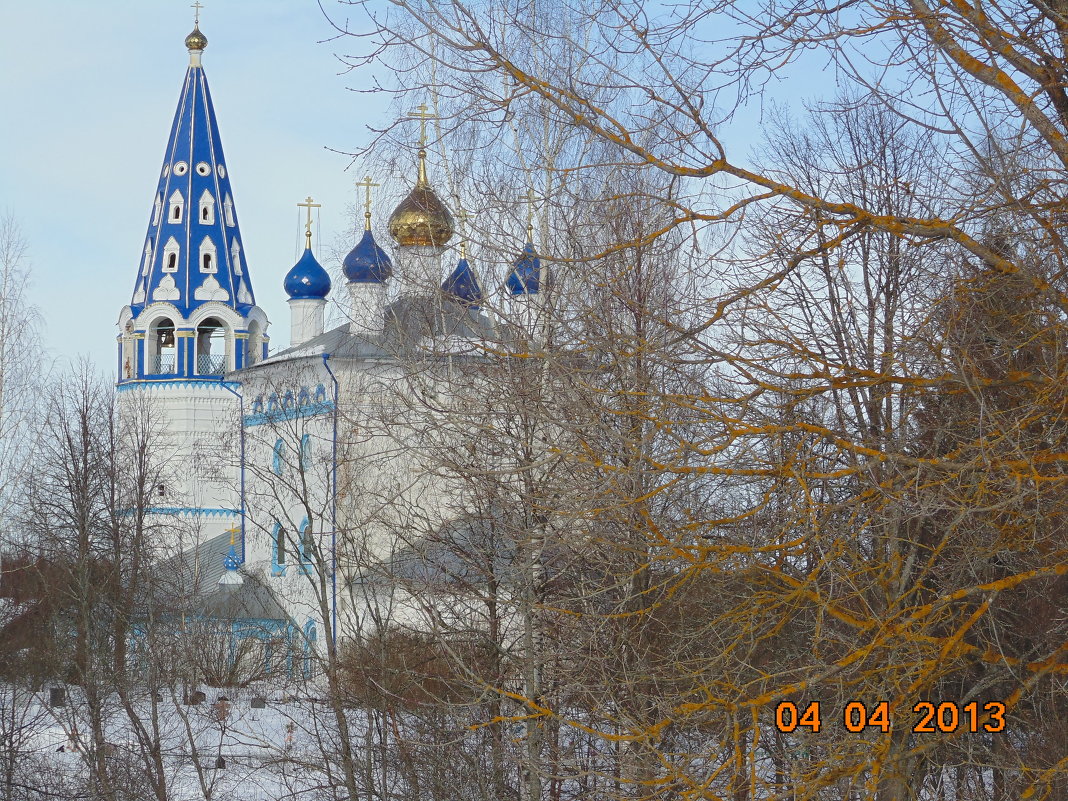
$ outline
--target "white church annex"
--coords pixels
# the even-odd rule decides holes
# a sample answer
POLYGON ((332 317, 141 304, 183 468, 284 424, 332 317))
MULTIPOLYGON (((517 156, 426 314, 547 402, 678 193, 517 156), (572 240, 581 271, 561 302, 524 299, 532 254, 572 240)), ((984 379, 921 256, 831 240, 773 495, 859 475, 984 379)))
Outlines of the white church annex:
MULTIPOLYGON (((452 524, 449 492, 415 462, 410 445, 428 427, 427 408, 408 401, 413 381, 432 392, 437 376, 479 358, 480 344, 499 339, 504 328, 481 310, 483 292, 462 247, 454 265, 445 248, 456 233, 452 216, 432 190, 421 145, 414 188, 389 218, 393 257, 374 240, 368 193, 363 237, 342 262, 347 286, 338 289, 313 254, 310 215, 305 252, 281 282, 291 310, 290 347, 270 354, 267 317, 256 304, 233 195, 202 60, 207 40, 197 26, 185 41, 190 61, 167 144, 131 299, 119 315, 117 392, 146 396, 164 420, 176 480, 159 486, 152 514, 168 521, 176 567, 193 578, 200 614, 223 621, 234 645, 252 640, 260 647, 251 651, 268 673, 309 674, 309 654, 326 641, 369 629, 397 596, 371 579, 368 565, 402 558, 406 543, 394 533, 452 524), (348 320, 337 329, 323 330, 330 300, 346 309, 348 320)), ((505 292, 528 320, 540 297, 541 263, 529 240, 506 280, 505 292)))

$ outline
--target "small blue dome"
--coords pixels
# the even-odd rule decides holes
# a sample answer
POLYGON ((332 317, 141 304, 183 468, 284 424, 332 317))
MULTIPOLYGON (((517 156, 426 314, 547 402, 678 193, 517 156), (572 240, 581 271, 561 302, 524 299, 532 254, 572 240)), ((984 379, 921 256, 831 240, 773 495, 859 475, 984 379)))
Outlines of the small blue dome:
POLYGON ((505 284, 508 291, 511 295, 535 294, 539 292, 540 286, 540 260, 532 243, 528 241, 507 278, 505 284))
POLYGON ((316 260, 310 249, 306 249, 300 259, 287 274, 284 280, 284 289, 291 299, 318 299, 325 298, 331 289, 331 283, 328 273, 316 260))
POLYGON ((232 544, 227 555, 224 559, 222 564, 227 571, 236 571, 240 565, 235 548, 232 544))
POLYGON ((344 259, 343 266, 345 274, 349 282, 356 283, 383 283, 392 276, 392 265, 388 256, 382 248, 377 245, 370 230, 365 230, 363 237, 344 259))
POLYGON ((477 309, 483 298, 482 290, 476 276, 467 259, 463 258, 457 264, 453 271, 442 285, 442 290, 461 302, 477 309))

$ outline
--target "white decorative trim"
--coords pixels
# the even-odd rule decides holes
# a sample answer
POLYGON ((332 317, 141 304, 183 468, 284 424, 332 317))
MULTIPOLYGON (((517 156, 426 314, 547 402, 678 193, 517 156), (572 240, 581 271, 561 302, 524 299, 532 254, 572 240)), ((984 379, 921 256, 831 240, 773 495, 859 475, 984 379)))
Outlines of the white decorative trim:
POLYGON ((208 275, 201 286, 194 291, 194 299, 208 301, 225 301, 229 299, 229 293, 221 287, 214 275, 208 275))
POLYGON ((183 161, 179 161, 174 164, 174 175, 181 176, 187 173, 188 167, 187 163, 183 161))
POLYGON ((199 209, 198 220, 200 224, 209 225, 213 225, 215 221, 214 209, 215 207, 215 200, 209 190, 205 189, 199 199, 199 209))
POLYGON ((172 194, 169 199, 168 218, 168 222, 181 222, 183 217, 184 203, 184 198, 179 190, 175 190, 172 194))
POLYGON ((175 281, 172 275, 169 274, 164 276, 157 287, 152 294, 153 300, 161 301, 170 300, 178 300, 180 297, 180 290, 175 286, 175 281))
POLYGON ((246 286, 243 277, 240 281, 237 296, 238 302, 244 305, 250 304, 253 302, 252 297, 246 286))
POLYGON ((140 304, 144 302, 146 298, 144 278, 143 278, 138 281, 137 287, 133 296, 132 300, 134 304, 140 304))
POLYGON ((239 242, 236 237, 232 239, 231 250, 231 254, 234 273, 239 276, 243 275, 243 271, 241 263, 241 247, 239 242))
POLYGON ((198 175, 202 176, 206 176, 210 175, 211 171, 211 167, 205 162, 199 162, 195 168, 198 175))
POLYGON ((224 165, 220 164, 217 167, 217 172, 220 178, 226 178, 226 169, 224 165))
POLYGON ((161 193, 157 193, 154 203, 154 208, 152 221, 152 225, 158 225, 161 219, 163 203, 161 193))
POLYGON ((232 197, 227 193, 223 203, 224 215, 227 227, 233 227, 236 225, 234 215, 232 197))
POLYGON ((171 236, 165 244, 162 267, 162 272, 167 273, 176 273, 178 270, 178 263, 180 255, 180 246, 174 236, 171 236), (170 256, 174 256, 173 264, 170 256))
POLYGON ((217 250, 210 236, 205 236, 200 245, 198 262, 199 268, 201 273, 209 273, 213 274, 217 272, 218 268, 217 250), (205 267, 205 255, 210 257, 207 267, 205 267))
POLYGON ((153 251, 153 241, 151 237, 149 237, 146 242, 143 257, 143 263, 141 273, 142 276, 146 276, 149 274, 151 266, 153 251))

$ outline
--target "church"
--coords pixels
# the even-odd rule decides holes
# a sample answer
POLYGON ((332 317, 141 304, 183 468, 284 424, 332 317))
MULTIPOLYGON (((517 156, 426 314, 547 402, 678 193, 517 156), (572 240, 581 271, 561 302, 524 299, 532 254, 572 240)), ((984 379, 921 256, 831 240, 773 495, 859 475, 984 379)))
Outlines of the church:
MULTIPOLYGON (((172 535, 164 548, 176 575, 187 577, 196 613, 224 627, 235 655, 250 641, 266 673, 311 674, 314 654, 325 644, 370 630, 383 595, 396 598, 373 577, 375 563, 403 564, 412 543, 386 533, 454 525, 450 495, 405 447, 425 428, 434 410, 411 399, 417 385, 433 395, 436 379, 477 362, 486 344, 516 336, 516 322, 491 318, 475 271, 457 237, 453 216, 435 192, 428 175, 424 133, 413 169, 412 189, 387 220, 391 242, 383 246, 373 236, 369 178, 359 185, 366 189, 363 236, 342 262, 345 287, 337 287, 313 253, 310 197, 304 254, 270 291, 285 291, 291 311, 289 347, 272 350, 267 315, 258 307, 217 120, 202 61, 208 42, 198 24, 185 40, 189 62, 161 167, 130 301, 118 315, 117 390, 121 398, 145 398, 162 419, 169 479, 155 488, 150 512, 172 535), (333 303, 343 311, 343 325, 326 331, 327 305, 333 303)), ((502 290, 520 330, 535 325, 544 280, 529 226, 526 246, 516 258, 502 290)))

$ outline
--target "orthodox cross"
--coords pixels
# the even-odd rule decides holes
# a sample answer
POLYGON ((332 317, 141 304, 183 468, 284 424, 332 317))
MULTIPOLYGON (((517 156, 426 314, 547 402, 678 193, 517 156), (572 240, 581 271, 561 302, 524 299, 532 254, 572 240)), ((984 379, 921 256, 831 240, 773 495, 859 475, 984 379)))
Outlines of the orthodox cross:
POLYGON ((456 216, 459 220, 461 224, 461 231, 460 254, 461 259, 466 259, 466 223, 472 216, 464 207, 457 207, 456 216))
POLYGON ((195 26, 199 26, 199 14, 200 10, 204 6, 197 0, 191 5, 195 10, 195 26))
POLYGON ((365 230, 370 230, 371 208, 371 192, 372 188, 379 187, 381 184, 373 183, 370 175, 366 175, 362 181, 358 181, 354 184, 357 188, 361 187, 365 189, 365 230))
POLYGON ((426 123, 428 120, 437 119, 437 117, 429 112, 427 105, 424 103, 419 105, 416 111, 409 112, 409 119, 418 118, 420 121, 420 148, 425 150, 426 144, 426 123))
POLYGON ((310 249, 310 244, 312 235, 311 231, 312 221, 312 208, 320 208, 321 204, 313 203, 313 197, 309 196, 305 199, 305 202, 296 204, 299 207, 303 207, 307 209, 307 215, 305 235, 308 241, 307 245, 310 249))
POLYGON ((528 242, 532 242, 533 238, 534 202, 534 190, 531 188, 527 190, 525 198, 527 202, 527 234, 528 242))

